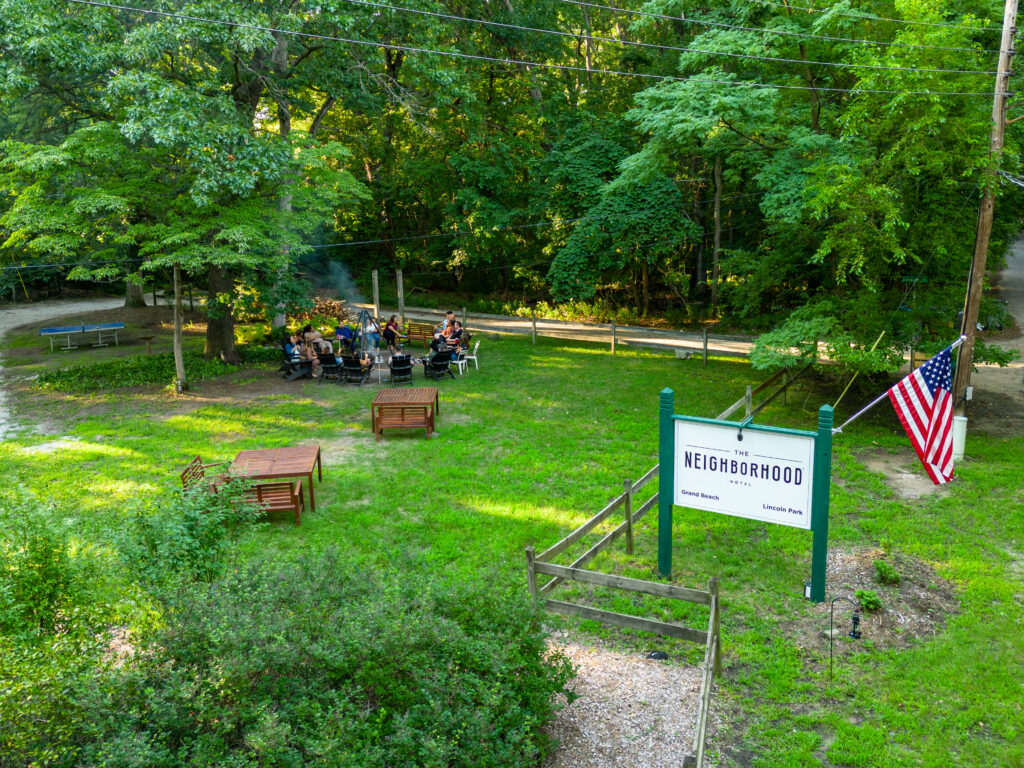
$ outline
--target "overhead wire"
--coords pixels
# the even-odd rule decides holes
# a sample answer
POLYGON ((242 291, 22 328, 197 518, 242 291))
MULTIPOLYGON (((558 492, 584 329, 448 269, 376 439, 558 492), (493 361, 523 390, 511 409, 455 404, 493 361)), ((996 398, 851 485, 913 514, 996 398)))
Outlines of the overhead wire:
POLYGON ((816 86, 788 85, 737 80, 720 80, 701 77, 683 77, 650 73, 610 70, 523 60, 508 57, 504 58, 426 48, 312 33, 241 22, 228 21, 102 2, 95 0, 66 0, 70 3, 123 11, 135 12, 154 16, 278 34, 290 35, 307 39, 315 39, 411 53, 422 53, 454 58, 583 73, 589 75, 611 75, 669 82, 693 83, 770 89, 863 94, 926 96, 992 97, 992 92, 979 92, 846 88, 816 86))
POLYGON ((916 49, 980 53, 999 53, 999 49, 982 49, 926 45, 852 38, 847 38, 739 25, 680 16, 675 16, 631 9, 580 0, 558 0, 564 3, 632 15, 676 22, 745 31, 828 41, 916 49))
POLYGON ((981 27, 955 24, 946 22, 931 22, 915 20, 889 18, 880 16, 854 13, 828 8, 824 9, 774 2, 770 0, 753 0, 759 4, 792 10, 813 13, 827 13, 867 21, 876 21, 909 25, 914 25, 973 31, 1001 31, 1001 27, 981 27))
POLYGON ((930 73, 995 75, 1000 73, 993 71, 891 66, 797 59, 730 52, 611 38, 544 28, 522 26, 514 24, 392 5, 371 0, 343 0, 351 4, 372 7, 442 19, 534 33, 558 36, 578 40, 584 40, 668 51, 781 63, 874 70, 930 73))

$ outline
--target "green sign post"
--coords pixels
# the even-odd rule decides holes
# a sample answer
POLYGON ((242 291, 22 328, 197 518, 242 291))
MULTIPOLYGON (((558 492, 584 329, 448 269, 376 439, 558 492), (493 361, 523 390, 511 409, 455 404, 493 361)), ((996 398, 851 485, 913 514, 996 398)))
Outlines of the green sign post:
POLYGON ((750 418, 738 423, 673 414, 675 393, 667 388, 660 393, 659 424, 659 574, 670 578, 672 561, 672 516, 673 504, 812 530, 813 547, 810 600, 824 602, 828 534, 833 412, 832 406, 821 406, 817 432, 751 424, 750 418))

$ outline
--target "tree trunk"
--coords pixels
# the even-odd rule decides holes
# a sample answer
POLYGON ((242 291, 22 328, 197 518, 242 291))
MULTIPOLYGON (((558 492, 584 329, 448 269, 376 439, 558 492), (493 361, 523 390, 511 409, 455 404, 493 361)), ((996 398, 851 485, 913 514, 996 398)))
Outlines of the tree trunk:
MULTIPOLYGON (((147 306, 145 300, 142 285, 129 278, 126 281, 126 286, 125 307, 143 307, 147 306)), ((130 277, 137 277, 136 275, 130 277)))
POLYGON ((176 262, 173 267, 174 312, 173 316, 174 320, 173 348, 176 376, 176 388, 178 392, 186 390, 188 385, 183 357, 182 334, 183 317, 182 292, 180 264, 176 262))
POLYGON ((712 298, 712 315, 716 315, 718 303, 718 291, 720 275, 720 254, 722 223, 721 218, 722 179, 721 166, 721 160, 720 156, 715 159, 714 174, 715 189, 714 196, 714 228, 713 251, 712 259, 713 263, 711 292, 712 298))
POLYGON ((646 317, 649 313, 650 299, 649 272, 649 266, 647 262, 643 260, 642 265, 642 316, 646 317))
POLYGON ((230 364, 238 364, 240 359, 234 344, 234 325, 232 312, 234 288, 233 278, 227 268, 216 265, 210 265, 208 274, 207 329, 204 354, 207 359, 216 357, 230 364), (226 297, 226 301, 221 301, 221 297, 226 297))

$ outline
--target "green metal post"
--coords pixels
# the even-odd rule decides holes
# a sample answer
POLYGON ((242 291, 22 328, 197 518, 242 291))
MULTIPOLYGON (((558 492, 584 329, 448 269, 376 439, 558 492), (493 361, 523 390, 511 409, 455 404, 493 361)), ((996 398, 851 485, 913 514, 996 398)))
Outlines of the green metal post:
POLYGON ((811 591, 811 600, 816 603, 824 602, 826 595, 826 572, 828 541, 829 507, 832 449, 832 432, 834 415, 832 405, 823 405, 819 410, 818 428, 814 451, 814 471, 811 518, 813 538, 811 591))
POLYGON ((666 387, 660 394, 659 427, 659 506, 658 529, 658 567, 661 577, 670 579, 672 564, 672 512, 674 492, 674 424, 673 418, 674 404, 674 391, 666 387))

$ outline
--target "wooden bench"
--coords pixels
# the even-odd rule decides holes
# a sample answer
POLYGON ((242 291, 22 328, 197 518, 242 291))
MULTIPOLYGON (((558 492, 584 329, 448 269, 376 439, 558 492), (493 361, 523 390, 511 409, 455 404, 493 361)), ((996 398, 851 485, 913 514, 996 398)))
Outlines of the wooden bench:
POLYGON ((201 460, 201 457, 197 455, 180 474, 183 488, 187 489, 199 482, 205 480, 205 469, 227 463, 228 462, 219 462, 212 464, 204 465, 201 460))
POLYGON ((431 436, 434 427, 433 410, 430 406, 410 405, 388 405, 384 404, 378 406, 378 413, 376 419, 376 437, 379 441, 384 429, 426 428, 427 439, 431 436))
POLYGON ((294 511, 296 526, 300 525, 301 513, 304 509, 304 500, 301 480, 293 482, 289 481, 282 482, 261 483, 255 485, 247 491, 247 498, 256 504, 262 512, 266 513, 282 511, 294 511))
POLYGON ((422 340, 427 346, 433 338, 435 327, 432 323, 419 323, 410 321, 405 335, 409 341, 418 340, 422 340))

